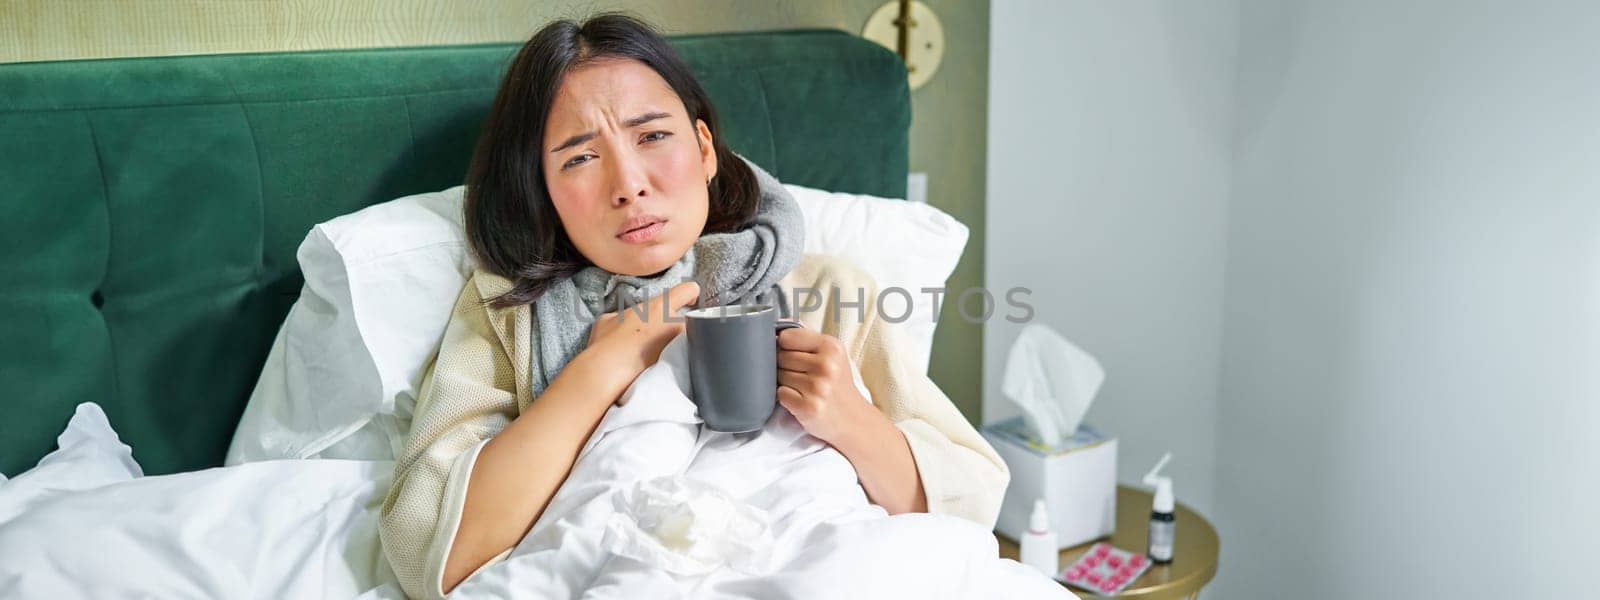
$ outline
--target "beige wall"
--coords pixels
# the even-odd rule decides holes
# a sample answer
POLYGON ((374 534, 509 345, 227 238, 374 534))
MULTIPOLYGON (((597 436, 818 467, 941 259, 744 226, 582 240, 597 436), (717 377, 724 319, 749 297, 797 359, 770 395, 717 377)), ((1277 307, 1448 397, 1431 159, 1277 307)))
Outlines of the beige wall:
POLYGON ((671 33, 804 27, 834 27, 856 31, 878 4, 875 0, 808 0, 788 2, 721 0, 698 1, 678 0, 640 2, 465 0, 0 0, 0 62, 139 56, 444 44, 524 40, 543 23, 555 17, 580 17, 602 10, 625 8, 671 33))
MULTIPOLYGON (((417 0, 0 0, 0 62, 464 43, 523 40, 551 17, 580 17, 602 10, 625 8, 671 33, 825 27, 858 33, 868 17, 882 2, 875 0, 662 0, 626 3, 601 1, 417 0)), ((985 0, 923 0, 938 12, 947 34, 947 50, 939 74, 915 93, 910 157, 912 170, 929 172, 929 201, 969 225, 974 233, 949 287, 958 290, 983 284, 984 211, 989 2, 985 0)), ((931 367, 934 378, 971 419, 980 416, 982 336, 980 327, 960 320, 952 302, 942 319, 931 367)))

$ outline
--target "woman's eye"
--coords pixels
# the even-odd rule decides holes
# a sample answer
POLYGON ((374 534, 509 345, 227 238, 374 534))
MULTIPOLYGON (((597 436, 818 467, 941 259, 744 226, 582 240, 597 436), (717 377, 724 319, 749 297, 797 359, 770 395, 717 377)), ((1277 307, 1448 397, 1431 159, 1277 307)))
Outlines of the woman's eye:
POLYGON ((661 131, 656 131, 645 134, 641 139, 641 142, 648 142, 661 140, 671 135, 669 132, 661 131))
POLYGON ((589 155, 581 155, 571 158, 563 164, 562 167, 564 169, 580 165, 588 161, 590 157, 589 155))

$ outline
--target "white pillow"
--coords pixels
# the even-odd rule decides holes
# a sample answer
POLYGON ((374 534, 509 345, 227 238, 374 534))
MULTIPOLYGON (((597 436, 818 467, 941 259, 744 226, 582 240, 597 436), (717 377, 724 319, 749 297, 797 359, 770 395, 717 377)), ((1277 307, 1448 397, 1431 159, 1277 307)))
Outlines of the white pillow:
MULTIPOLYGON (((226 464, 278 458, 338 458, 393 461, 401 452, 424 372, 437 350, 454 303, 473 267, 461 224, 464 186, 406 197, 365 208, 316 226, 296 252, 306 283, 277 337, 232 442, 226 464)), ((853 194, 838 194, 786 184, 804 212, 807 234, 805 252, 838 255, 867 271, 881 288, 898 287, 909 291, 913 304, 907 312, 903 295, 885 295, 886 314, 901 317, 920 369, 926 370, 939 308, 921 288, 943 286, 963 251, 969 230, 950 216, 928 205, 853 194)))
POLYGON ((881 313, 901 326, 912 344, 918 372, 927 372, 939 310, 945 296, 925 293, 923 288, 943 288, 962 255, 969 233, 968 227, 931 205, 857 194, 836 193, 785 184, 805 214, 807 253, 827 254, 842 257, 870 274, 880 289, 881 313), (898 288, 906 293, 882 293, 890 288, 898 288))
POLYGON ((335 458, 390 460, 399 455, 424 371, 436 353, 455 301, 473 268, 462 225, 463 186, 410 196, 378 204, 315 226, 296 252, 306 284, 279 332, 232 441, 225 464, 283 458, 335 458))

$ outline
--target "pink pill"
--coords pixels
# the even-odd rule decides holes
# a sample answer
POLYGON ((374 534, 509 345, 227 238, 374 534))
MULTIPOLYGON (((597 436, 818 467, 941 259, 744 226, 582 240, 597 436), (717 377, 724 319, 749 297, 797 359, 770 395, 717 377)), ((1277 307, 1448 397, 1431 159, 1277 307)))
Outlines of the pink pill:
POLYGON ((1135 568, 1130 565, 1126 565, 1117 571, 1117 576, 1123 578, 1131 578, 1136 572, 1135 568))
POLYGON ((1134 555, 1129 558, 1128 564, 1137 567, 1141 566, 1145 563, 1146 559, 1144 555, 1134 555))
POLYGON ((1094 556, 1089 556, 1084 559, 1084 564, 1090 567, 1098 566, 1101 562, 1101 558, 1094 556))
POLYGON ((1106 562, 1110 567, 1115 568, 1122 566, 1124 560, 1120 557, 1114 555, 1107 558, 1106 562))
POLYGON ((1102 544, 1097 544, 1094 550, 1094 555, 1100 557, 1104 557, 1111 553, 1111 549, 1109 546, 1102 544))
POLYGON ((1067 572, 1065 576, 1065 580, 1075 582, 1081 580, 1084 574, 1083 570, 1074 569, 1067 572))
POLYGON ((1087 581, 1092 584, 1097 585, 1101 584, 1103 579, 1100 574, 1094 573, 1089 573, 1087 576, 1087 581))

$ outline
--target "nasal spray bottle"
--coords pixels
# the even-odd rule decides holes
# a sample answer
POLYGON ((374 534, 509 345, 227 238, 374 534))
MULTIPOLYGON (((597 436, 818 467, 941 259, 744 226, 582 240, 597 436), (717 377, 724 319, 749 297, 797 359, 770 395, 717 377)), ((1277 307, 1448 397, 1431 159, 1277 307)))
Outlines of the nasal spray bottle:
POLYGON ((1175 522, 1173 489, 1171 477, 1157 475, 1172 457, 1169 451, 1158 462, 1155 466, 1143 479, 1144 484, 1155 488, 1151 518, 1148 531, 1148 554, 1153 563, 1162 564, 1171 563, 1175 541, 1175 522))
POLYGON ((1044 500, 1040 498, 1035 501, 1030 518, 1029 529, 1021 537, 1019 544, 1020 563, 1034 567, 1050 577, 1054 577, 1059 569, 1059 551, 1056 534, 1050 529, 1050 523, 1044 500))

